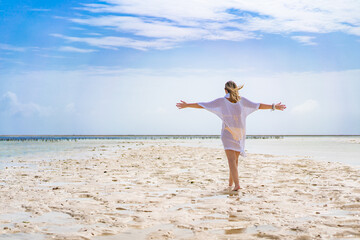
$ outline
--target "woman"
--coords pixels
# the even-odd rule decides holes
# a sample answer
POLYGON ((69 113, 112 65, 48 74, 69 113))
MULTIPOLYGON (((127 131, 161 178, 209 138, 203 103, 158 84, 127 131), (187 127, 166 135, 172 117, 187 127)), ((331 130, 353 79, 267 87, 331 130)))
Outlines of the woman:
POLYGON ((236 191, 240 189, 238 174, 238 161, 239 155, 246 156, 244 149, 246 135, 245 131, 246 123, 246 117, 251 113, 259 109, 266 109, 279 110, 283 111, 286 107, 285 105, 280 103, 271 105, 259 103, 254 103, 243 97, 240 97, 238 91, 244 86, 238 87, 234 81, 228 81, 225 85, 225 97, 216 99, 210 102, 188 103, 182 101, 176 105, 179 109, 188 108, 203 108, 214 113, 221 118, 223 122, 221 134, 221 139, 227 156, 229 167, 229 186, 231 187, 234 181, 235 185, 232 191, 236 191))

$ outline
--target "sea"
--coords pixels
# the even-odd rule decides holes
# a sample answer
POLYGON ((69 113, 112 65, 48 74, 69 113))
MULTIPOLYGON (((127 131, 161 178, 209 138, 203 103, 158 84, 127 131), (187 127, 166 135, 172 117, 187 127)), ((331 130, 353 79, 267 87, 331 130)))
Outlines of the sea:
MULTIPOLYGON (((28 159, 40 157, 48 160, 71 156, 73 154, 82 154, 82 150, 107 144, 118 146, 137 147, 141 141, 144 145, 156 142, 157 144, 212 148, 221 149, 222 147, 220 136, 216 135, 104 135, 62 135, 6 136, 2 135, 0 138, 0 170, 6 167, 16 164, 21 164, 21 161, 12 161, 15 159, 28 159)), ((354 166, 360 167, 360 135, 251 135, 247 135, 245 148, 247 153, 276 155, 296 157, 304 157, 319 161, 338 162, 354 166)))

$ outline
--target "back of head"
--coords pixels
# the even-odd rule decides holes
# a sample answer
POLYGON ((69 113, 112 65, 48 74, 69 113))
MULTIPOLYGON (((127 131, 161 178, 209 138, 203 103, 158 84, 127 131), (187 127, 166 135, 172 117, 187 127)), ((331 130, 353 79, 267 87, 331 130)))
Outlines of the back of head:
POLYGON ((230 101, 232 102, 236 102, 240 101, 239 90, 244 86, 238 87, 236 83, 232 81, 227 81, 225 85, 225 89, 227 90, 230 95, 230 101))

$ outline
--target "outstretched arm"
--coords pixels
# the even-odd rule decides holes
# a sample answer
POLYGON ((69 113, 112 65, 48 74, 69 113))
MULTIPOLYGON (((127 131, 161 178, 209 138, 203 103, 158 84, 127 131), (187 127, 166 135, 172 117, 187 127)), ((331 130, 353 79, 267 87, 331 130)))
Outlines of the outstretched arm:
MULTIPOLYGON (((285 108, 286 110, 286 106, 285 104, 281 104, 281 102, 277 104, 276 103, 275 108, 277 110, 281 110, 282 112, 285 108)), ((272 105, 264 104, 261 103, 259 107, 259 109, 272 109, 272 105)))
POLYGON ((196 103, 187 103, 181 100, 179 104, 178 102, 176 105, 179 109, 188 108, 203 108, 203 107, 196 103))

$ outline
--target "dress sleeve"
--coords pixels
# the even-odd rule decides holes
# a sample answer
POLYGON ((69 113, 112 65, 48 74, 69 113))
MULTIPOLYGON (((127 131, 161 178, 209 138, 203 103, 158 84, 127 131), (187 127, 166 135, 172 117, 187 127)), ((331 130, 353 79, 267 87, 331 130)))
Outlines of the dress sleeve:
POLYGON ((198 105, 202 106, 205 109, 215 114, 222 119, 223 117, 223 108, 224 102, 222 98, 219 98, 209 102, 198 102, 198 105))
POLYGON ((244 97, 240 97, 242 98, 242 102, 245 110, 246 116, 247 116, 255 111, 259 109, 260 103, 256 103, 251 101, 244 97))

